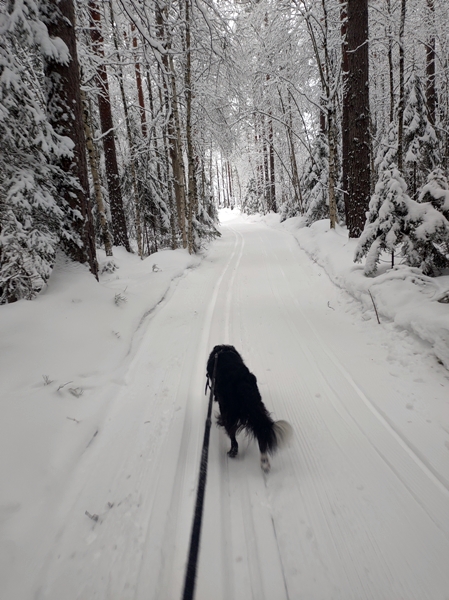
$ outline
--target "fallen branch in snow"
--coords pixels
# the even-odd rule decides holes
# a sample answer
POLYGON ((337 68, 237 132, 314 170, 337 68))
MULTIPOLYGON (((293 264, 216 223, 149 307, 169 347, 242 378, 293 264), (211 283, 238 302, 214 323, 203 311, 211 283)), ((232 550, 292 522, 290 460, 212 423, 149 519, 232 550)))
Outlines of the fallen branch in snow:
POLYGON ((94 439, 97 435, 99 431, 98 428, 93 435, 90 441, 89 442, 86 447, 87 448, 91 445, 94 439))
POLYGON ((116 306, 120 306, 128 301, 125 295, 119 292, 117 293, 116 293, 114 298, 114 302, 116 306))
POLYGON ((327 305, 330 309, 335 310, 331 305, 330 307, 330 301, 328 301, 327 305))
POLYGON ((371 298, 373 304, 377 319, 379 325, 381 324, 380 321, 376 305, 372 294, 369 288, 368 291, 368 292, 371 298))
POLYGON ((59 391, 67 385, 73 382, 71 381, 67 382, 65 384, 61 384, 58 388, 57 391, 59 391))
POLYGON ((71 420, 77 423, 78 425, 80 422, 80 421, 74 418, 70 417, 65 417, 69 420, 71 420))
POLYGON ((84 389, 80 387, 76 387, 78 388, 69 388, 69 392, 76 397, 79 397, 83 395, 84 391, 84 389))
POLYGON ((42 375, 44 382, 45 385, 49 385, 54 381, 50 379, 48 375, 42 375))
POLYGON ((85 515, 95 522, 98 522, 99 520, 99 516, 96 514, 90 514, 86 509, 85 514, 85 515))

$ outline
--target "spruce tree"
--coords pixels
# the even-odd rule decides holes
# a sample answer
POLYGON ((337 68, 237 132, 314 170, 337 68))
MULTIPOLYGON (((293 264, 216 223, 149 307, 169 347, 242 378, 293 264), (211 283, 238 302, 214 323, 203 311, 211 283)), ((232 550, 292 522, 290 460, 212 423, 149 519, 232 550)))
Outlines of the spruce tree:
POLYGON ((305 172, 302 178, 301 186, 302 184, 305 209, 305 224, 309 226, 316 221, 323 219, 329 218, 328 185, 328 146, 326 138, 323 133, 319 133, 315 141, 313 151, 307 162, 305 172))
POLYGON ((407 263, 421 268, 426 275, 438 275, 445 269, 449 267, 449 187, 448 182, 441 168, 437 167, 429 175, 420 193, 417 205, 410 216, 412 224, 409 242, 404 250, 407 254, 407 263))
POLYGON ((354 262, 361 262, 366 255, 364 271, 367 276, 374 275, 377 271, 382 253, 387 252, 391 257, 391 266, 394 267, 394 259, 396 250, 405 240, 407 235, 406 228, 406 223, 410 208, 411 201, 407 193, 407 186, 405 182, 394 163, 382 171, 369 205, 366 223, 355 252, 354 262))
POLYGON ((245 194, 243 199, 241 208, 244 213, 249 215, 259 213, 264 213, 265 211, 263 195, 259 193, 255 178, 251 177, 248 182, 246 188, 245 194))
POLYGON ((425 97, 425 91, 420 77, 413 71, 406 87, 405 96, 404 123, 404 137, 403 142, 404 154, 404 175, 413 199, 417 200, 418 190, 423 184, 429 172, 435 168, 439 162, 438 149, 438 142, 435 130, 428 118, 425 97))
POLYGON ((40 19, 34 2, 25 0, 14 5, 14 10, 0 15, 0 137, 2 141, 0 148, 0 303, 11 302, 24 298, 31 299, 41 290, 51 273, 55 260, 56 249, 61 240, 82 247, 82 242, 72 222, 76 219, 65 200, 57 192, 57 184, 62 182, 67 189, 77 190, 77 182, 54 164, 54 157, 71 157, 72 145, 70 139, 57 135, 47 119, 45 101, 40 84, 43 75, 40 54, 61 58, 67 48, 59 40, 52 40, 40 19))

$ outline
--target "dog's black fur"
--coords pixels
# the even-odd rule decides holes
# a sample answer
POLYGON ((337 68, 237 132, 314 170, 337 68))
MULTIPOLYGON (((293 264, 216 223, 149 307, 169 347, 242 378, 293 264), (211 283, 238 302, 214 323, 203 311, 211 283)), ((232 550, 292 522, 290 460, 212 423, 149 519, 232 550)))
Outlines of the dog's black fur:
POLYGON ((231 441, 231 447, 228 453, 229 457, 235 457, 238 452, 237 433, 244 430, 257 439, 261 455, 261 468, 267 472, 271 469, 268 454, 272 454, 291 432, 291 426, 284 421, 274 422, 262 401, 255 375, 251 373, 244 363, 242 358, 233 345, 216 345, 210 354, 207 364, 207 374, 208 382, 212 381, 216 355, 217 359, 214 389, 214 399, 219 403, 220 413, 217 420, 217 424, 225 429, 231 441))

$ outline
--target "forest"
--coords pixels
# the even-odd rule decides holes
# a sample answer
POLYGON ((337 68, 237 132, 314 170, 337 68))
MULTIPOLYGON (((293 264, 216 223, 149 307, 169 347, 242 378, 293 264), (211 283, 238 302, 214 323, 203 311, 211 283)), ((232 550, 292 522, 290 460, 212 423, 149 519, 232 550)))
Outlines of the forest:
POLYGON ((276 212, 282 220, 302 215, 304 227, 326 218, 330 227, 345 226, 349 237, 359 239, 354 260, 363 263, 365 275, 375 276, 380 263, 410 265, 433 277, 448 271, 449 258, 449 2, 439 0, 0 0, 0 304, 34 298, 47 284, 59 252, 88 265, 93 276, 115 269, 113 248, 119 245, 143 258, 162 249, 182 248, 197 254, 207 242, 219 236, 218 209, 239 207, 246 214, 276 212), (98 261, 97 249, 102 248, 108 260, 98 261))

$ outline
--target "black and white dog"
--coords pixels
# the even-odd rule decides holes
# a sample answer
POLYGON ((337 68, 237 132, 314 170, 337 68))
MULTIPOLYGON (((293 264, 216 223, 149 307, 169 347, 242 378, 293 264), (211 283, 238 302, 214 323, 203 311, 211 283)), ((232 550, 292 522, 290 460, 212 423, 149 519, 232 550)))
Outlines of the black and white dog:
POLYGON ((220 414, 217 420, 217 424, 225 429, 231 441, 231 447, 228 453, 229 457, 236 457, 238 450, 236 435, 244 429, 258 441, 261 457, 261 467, 264 472, 268 473, 271 467, 268 454, 271 454, 291 436, 292 430, 290 424, 285 421, 273 421, 262 400, 255 375, 250 372, 237 350, 232 345, 216 345, 210 354, 207 364, 207 385, 211 385, 215 369, 214 399, 219 402, 220 414))

